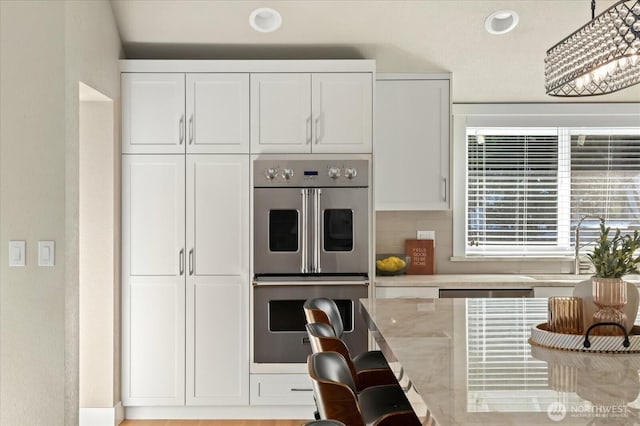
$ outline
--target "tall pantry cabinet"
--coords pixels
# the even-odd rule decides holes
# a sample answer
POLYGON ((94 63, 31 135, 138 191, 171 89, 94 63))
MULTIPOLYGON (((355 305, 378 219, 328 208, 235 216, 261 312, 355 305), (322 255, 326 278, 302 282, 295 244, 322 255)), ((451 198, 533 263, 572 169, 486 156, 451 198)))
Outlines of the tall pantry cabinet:
POLYGON ((260 416, 294 418, 308 415, 312 402, 305 390, 301 398, 298 385, 309 386, 305 365, 265 365, 253 362, 250 352, 251 278, 251 160, 262 156, 371 154, 372 145, 375 62, 368 60, 201 60, 122 60, 121 65, 122 105, 122 402, 131 418, 180 418, 204 416, 214 418, 256 418, 260 416))
POLYGON ((128 406, 223 405, 248 405, 249 197, 249 73, 122 73, 123 113, 122 223, 123 315, 123 403, 128 406))

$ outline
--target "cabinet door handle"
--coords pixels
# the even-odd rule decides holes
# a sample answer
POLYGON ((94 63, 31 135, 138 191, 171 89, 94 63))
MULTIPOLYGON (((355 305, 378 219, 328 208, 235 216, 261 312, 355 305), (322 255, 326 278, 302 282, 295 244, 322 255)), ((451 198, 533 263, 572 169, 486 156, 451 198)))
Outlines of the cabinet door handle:
POLYGON ((180 146, 183 142, 184 140, 184 115, 181 115, 179 122, 179 142, 180 146))
POLYGON ((319 142, 319 134, 318 130, 319 126, 318 125, 320 120, 320 116, 318 116, 314 121, 314 128, 315 140, 315 144, 318 144, 319 142))
POLYGON ((312 137, 311 132, 311 116, 309 116, 306 120, 306 143, 310 145, 312 137))
POLYGON ((184 249, 180 249, 179 254, 179 275, 181 275, 181 277, 184 273, 184 249))
POLYGON ((447 202, 447 178, 445 177, 442 178, 443 188, 443 192, 442 197, 444 202, 447 202))
POLYGON ((193 116, 192 114, 189 119, 189 144, 191 144, 193 143, 194 135, 193 116))
POLYGON ((314 390, 310 388, 291 388, 290 391, 293 392, 311 392, 314 390))
POLYGON ((189 275, 193 275, 194 270, 193 269, 193 254, 194 250, 192 247, 189 252, 189 275))

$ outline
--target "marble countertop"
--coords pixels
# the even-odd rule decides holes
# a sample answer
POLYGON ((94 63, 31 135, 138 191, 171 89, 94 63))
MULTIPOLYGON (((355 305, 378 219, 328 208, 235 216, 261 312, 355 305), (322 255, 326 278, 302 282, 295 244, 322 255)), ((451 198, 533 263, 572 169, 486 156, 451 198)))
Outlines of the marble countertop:
POLYGON ((533 347, 528 342, 531 325, 546 321, 546 299, 361 299, 361 310, 377 343, 396 371, 402 367, 404 374, 401 384, 413 383, 407 395, 418 416, 432 418, 440 426, 467 425, 545 425, 638 424, 640 417, 640 354, 620 354, 610 355, 562 351, 533 347))
MULTIPOLYGON (((388 276, 376 276, 374 280, 377 287, 428 287, 451 288, 510 288, 557 287, 570 287, 581 281, 589 279, 591 275, 555 274, 544 275, 512 274, 441 274, 437 275, 410 275, 388 276)), ((640 286, 640 275, 629 275, 625 280, 640 286)))

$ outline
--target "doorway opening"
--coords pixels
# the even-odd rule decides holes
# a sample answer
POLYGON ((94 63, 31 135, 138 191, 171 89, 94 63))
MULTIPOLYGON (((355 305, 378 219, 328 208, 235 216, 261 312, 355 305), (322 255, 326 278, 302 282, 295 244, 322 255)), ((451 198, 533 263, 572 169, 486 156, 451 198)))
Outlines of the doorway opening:
POLYGON ((119 252, 119 155, 116 135, 114 101, 86 84, 79 82, 79 294, 79 391, 80 425, 87 424, 86 420, 106 416, 115 420, 106 424, 117 424, 116 402, 120 400, 120 363, 119 252))

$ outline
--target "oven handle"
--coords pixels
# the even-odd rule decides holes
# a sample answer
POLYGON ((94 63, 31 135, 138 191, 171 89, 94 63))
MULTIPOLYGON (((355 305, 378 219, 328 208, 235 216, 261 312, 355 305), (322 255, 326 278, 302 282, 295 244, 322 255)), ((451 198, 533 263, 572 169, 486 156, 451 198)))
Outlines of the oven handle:
POLYGON ((305 274, 309 272, 308 247, 308 228, 307 215, 308 207, 309 189, 301 189, 302 205, 301 215, 302 217, 301 225, 302 229, 301 236, 301 273, 305 274))
POLYGON ((279 281, 261 281, 253 280, 251 284, 255 287, 266 286, 294 286, 317 285, 332 285, 363 286, 369 286, 369 280, 357 281, 353 280, 333 281, 305 281, 301 280, 299 281, 293 280, 289 281, 285 280, 279 281))
POLYGON ((321 234, 321 203, 320 199, 322 192, 322 188, 314 188, 314 233, 313 231, 314 238, 314 260, 313 273, 322 273, 321 264, 321 256, 320 258, 321 243, 323 238, 321 234))

